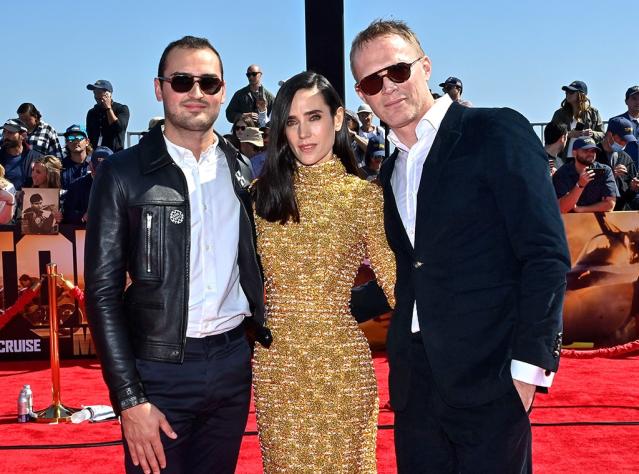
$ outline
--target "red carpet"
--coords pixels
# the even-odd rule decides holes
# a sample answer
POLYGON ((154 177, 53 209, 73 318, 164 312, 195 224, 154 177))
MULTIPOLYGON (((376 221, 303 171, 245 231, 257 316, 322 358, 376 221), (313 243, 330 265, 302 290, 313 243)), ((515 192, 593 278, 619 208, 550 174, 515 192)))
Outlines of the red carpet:
MULTIPOLYGON (((531 421, 536 424, 574 423, 568 426, 534 426, 534 460, 536 473, 577 473, 599 471, 609 474, 639 472, 639 456, 634 442, 639 432, 639 426, 591 425, 592 422, 639 422, 639 357, 622 359, 563 360, 561 370, 549 395, 537 395, 531 421)), ((21 363, 0 363, 0 473, 92 474, 121 473, 122 446, 63 449, 3 449, 12 445, 49 445, 83 443, 96 443, 121 439, 117 422, 74 425, 19 424, 15 422, 17 394, 24 383, 31 383, 37 410, 50 404, 50 373, 46 362, 25 362, 21 363)), ((64 361, 61 373, 63 403, 69 406, 109 404, 97 361, 92 360, 64 361)), ((238 465, 238 473, 260 473, 261 469, 258 439, 252 432, 256 430, 254 414, 252 410, 238 465)), ((392 430, 380 429, 378 439, 378 473, 395 473, 392 430)), ((375 357, 382 406, 387 400, 387 364, 383 353, 375 357)), ((392 425, 392 413, 382 409, 380 415, 380 426, 392 425)))

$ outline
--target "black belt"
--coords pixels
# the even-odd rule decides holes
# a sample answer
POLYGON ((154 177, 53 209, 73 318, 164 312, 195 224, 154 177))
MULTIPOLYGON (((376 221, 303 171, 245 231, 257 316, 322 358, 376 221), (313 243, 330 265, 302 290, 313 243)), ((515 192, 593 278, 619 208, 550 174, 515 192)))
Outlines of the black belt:
POLYGON ((243 323, 238 326, 226 332, 218 334, 211 335, 201 338, 193 338, 187 337, 187 342, 192 345, 195 344, 200 344, 210 346, 224 345, 245 335, 245 329, 243 323))

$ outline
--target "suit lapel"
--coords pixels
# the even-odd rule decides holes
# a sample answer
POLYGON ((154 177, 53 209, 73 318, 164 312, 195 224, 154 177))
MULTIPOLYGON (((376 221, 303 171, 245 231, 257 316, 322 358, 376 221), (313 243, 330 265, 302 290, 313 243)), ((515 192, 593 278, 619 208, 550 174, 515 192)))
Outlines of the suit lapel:
POLYGON ((394 169, 399 150, 396 148, 393 154, 384 162, 380 171, 380 183, 382 184, 385 204, 385 220, 392 219, 392 230, 399 238, 404 249, 412 256, 413 252, 413 247, 407 234, 401 219, 398 209, 391 183, 391 179, 394 169))
POLYGON ((457 103, 453 102, 444 117, 423 167, 418 192, 417 199, 416 240, 415 238, 416 246, 418 241, 417 236, 420 235, 421 230, 430 215, 428 207, 434 202, 433 198, 436 194, 440 175, 445 166, 448 158, 452 152, 461 136, 461 121, 465 108, 457 103))

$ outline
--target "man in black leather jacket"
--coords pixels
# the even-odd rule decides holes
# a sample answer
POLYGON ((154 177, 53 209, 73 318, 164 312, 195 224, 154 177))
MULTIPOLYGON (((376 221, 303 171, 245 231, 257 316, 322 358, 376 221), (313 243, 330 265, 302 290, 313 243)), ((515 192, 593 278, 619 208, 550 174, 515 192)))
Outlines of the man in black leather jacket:
POLYGON ((234 473, 249 406, 251 381, 250 350, 243 329, 247 320, 256 326, 259 341, 268 345, 270 334, 263 326, 264 312, 262 279, 254 247, 254 231, 249 195, 250 165, 212 128, 226 94, 220 56, 205 38, 185 37, 168 45, 161 59, 155 84, 156 98, 164 103, 165 123, 154 127, 138 145, 116 154, 104 161, 91 193, 85 252, 86 303, 88 316, 104 376, 115 411, 121 415, 123 435, 126 440, 125 463, 127 472, 199 472, 234 473), (132 283, 126 287, 127 273, 132 283))

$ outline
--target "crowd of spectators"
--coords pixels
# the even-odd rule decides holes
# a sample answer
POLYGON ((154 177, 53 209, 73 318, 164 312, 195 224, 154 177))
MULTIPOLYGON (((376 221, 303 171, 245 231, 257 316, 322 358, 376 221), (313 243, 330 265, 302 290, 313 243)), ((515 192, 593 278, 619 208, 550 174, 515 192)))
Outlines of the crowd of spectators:
MULTIPOLYGON (((8 119, 3 125, 0 143, 0 224, 15 223, 23 216, 22 188, 59 188, 61 211, 55 213, 56 223, 83 224, 88 220, 87 211, 91 185, 102 161, 111 154, 124 148, 129 116, 129 107, 113 100, 113 86, 108 80, 100 79, 86 86, 93 93, 96 104, 87 113, 84 126, 78 123, 68 126, 62 135, 64 142, 62 148, 57 131, 44 120, 41 113, 33 103, 21 103, 16 111, 17 117, 8 119)), ((586 82, 576 80, 562 88, 565 98, 544 129, 544 147, 561 212, 588 212, 616 210, 639 210, 639 86, 632 86, 624 93, 627 110, 610 119, 606 130, 600 114, 590 101, 586 82)), ((248 84, 234 93, 226 110, 226 116, 231 125, 230 133, 223 135, 250 164, 255 178, 259 178, 266 157, 274 95, 262 85, 263 71, 259 65, 253 64, 246 69, 248 84)), ((373 112, 367 104, 361 104, 356 112, 346 110, 345 115, 351 146, 363 179, 376 181, 382 161, 390 154, 385 127, 374 123, 373 112)), ((471 102, 462 98, 463 84, 459 78, 451 76, 440 84, 441 94, 431 90, 435 100, 447 94, 450 99, 466 107, 472 107, 471 102)), ((162 123, 162 117, 153 117, 148 128, 162 123)))
POLYGON ((96 103, 86 114, 85 126, 74 123, 65 129, 63 149, 56 130, 42 119, 42 115, 33 103, 22 103, 16 110, 17 117, 8 119, 2 126, 2 137, 0 143, 0 224, 23 223, 22 228, 38 233, 46 227, 51 229, 61 223, 85 223, 92 180, 105 156, 124 148, 129 116, 128 106, 113 101, 113 87, 108 80, 100 80, 86 86, 93 93, 96 103), (57 188, 57 203, 44 202, 41 193, 30 192, 26 200, 24 190, 31 188, 57 188))

